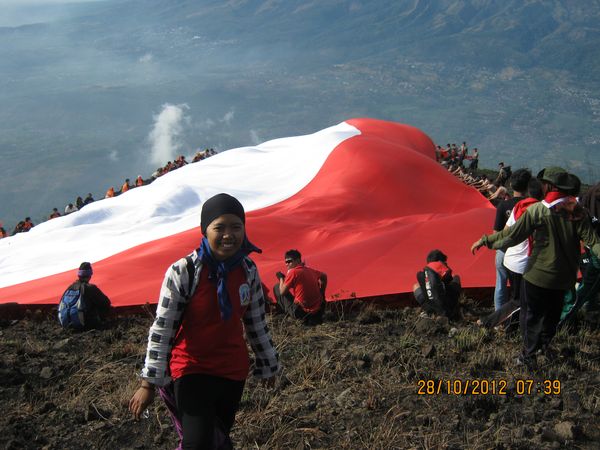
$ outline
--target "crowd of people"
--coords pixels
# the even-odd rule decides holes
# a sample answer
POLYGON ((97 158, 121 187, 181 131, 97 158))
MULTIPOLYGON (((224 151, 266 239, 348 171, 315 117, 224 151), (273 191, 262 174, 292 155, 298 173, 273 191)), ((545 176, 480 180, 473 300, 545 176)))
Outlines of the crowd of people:
MULTIPOLYGON (((132 184, 129 178, 126 178, 119 190, 115 190, 114 186, 109 187, 103 198, 108 198, 115 197, 137 187, 143 186, 151 183, 160 176, 182 167, 188 164, 184 155, 179 155, 175 160, 169 161, 163 166, 156 169, 149 178, 145 179, 139 174, 132 184)), ((85 199, 80 196, 77 197, 74 203, 68 203, 65 207, 63 212, 61 213, 58 208, 54 207, 46 220, 53 219, 76 212, 95 200, 92 193, 88 193, 85 199)), ((27 232, 35 226, 30 217, 27 217, 23 220, 18 222, 10 234, 0 221, 0 239, 20 233, 27 232)), ((197 151, 192 160, 192 164, 201 161, 217 154, 213 148, 205 148, 207 149, 197 151)))
MULTIPOLYGON (((205 202, 201 214, 202 241, 199 248, 173 264, 163 282, 156 317, 150 331, 140 386, 130 399, 129 408, 138 419, 158 393, 167 405, 183 448, 231 448, 229 436, 242 395, 249 370, 244 334, 255 355, 253 373, 267 385, 272 385, 280 370, 280 362, 265 319, 266 289, 249 254, 258 250, 247 238, 243 206, 234 197, 221 193, 205 202)), ((559 324, 568 291, 574 295, 574 305, 597 302, 600 288, 596 286, 600 273, 600 229, 589 215, 600 212, 600 183, 591 189, 580 202, 577 198, 581 185, 577 177, 558 167, 547 167, 534 177, 528 169, 518 169, 507 180, 507 197, 497 203, 496 223, 489 225, 494 231, 475 241, 470 248, 473 253, 483 246, 497 250, 496 269, 506 272, 496 287, 495 312, 478 323, 483 326, 499 326, 510 321, 520 323, 522 349, 514 364, 534 371, 538 357, 557 358, 550 345, 559 324), (584 270, 585 288, 575 286, 581 243, 585 245, 591 271, 584 270)), ((291 248, 283 255, 287 273, 277 272, 273 290, 278 310, 309 325, 320 324, 325 306, 326 274, 305 264, 299 251, 291 248)), ((461 279, 448 265, 448 256, 437 248, 427 254, 425 267, 417 273, 414 295, 424 314, 446 316, 451 320, 460 319, 461 279)), ((573 312, 572 304, 567 315, 573 312)))
POLYGON ((518 312, 523 344, 523 349, 517 360, 519 364, 534 367, 540 354, 551 360, 556 357, 550 344, 560 323, 569 316, 574 305, 588 304, 597 307, 599 288, 587 289, 584 297, 577 285, 578 270, 585 274, 589 267, 589 257, 597 258, 600 254, 600 238, 597 217, 591 216, 591 209, 599 202, 594 189, 579 198, 581 183, 578 177, 559 167, 546 167, 534 177, 528 169, 519 169, 511 177, 509 182, 513 189, 513 196, 498 203, 493 233, 485 235, 471 245, 473 253, 483 246, 496 250, 496 282, 494 298, 495 314, 481 322, 489 326, 501 323, 518 312), (576 297, 573 305, 564 300, 570 295, 576 297), (582 255, 588 255, 588 263, 584 262, 582 255))
POLYGON ((474 170, 478 169, 479 152, 478 148, 474 148, 472 152, 469 155, 469 149, 465 141, 459 146, 455 143, 449 143, 444 147, 437 145, 435 150, 436 154, 436 160, 445 166, 456 166, 465 167, 467 161, 469 164, 468 170, 474 170))
MULTIPOLYGON (((516 358, 516 364, 534 368, 540 355, 551 361, 557 357, 550 344, 560 326, 568 325, 582 307, 589 314, 599 311, 600 277, 600 182, 581 195, 581 182, 577 176, 560 167, 546 167, 534 176, 528 168, 521 168, 514 171, 503 162, 498 162, 498 171, 493 181, 465 166, 464 162, 469 156, 464 142, 460 148, 454 144, 442 149, 438 146, 438 161, 463 182, 479 190, 497 208, 491 231, 472 244, 472 253, 484 246, 495 250, 495 265, 494 312, 477 320, 480 326, 505 330, 520 329, 523 345, 521 354, 516 358)), ((415 295, 422 305, 424 301, 422 284, 415 287, 415 295)))

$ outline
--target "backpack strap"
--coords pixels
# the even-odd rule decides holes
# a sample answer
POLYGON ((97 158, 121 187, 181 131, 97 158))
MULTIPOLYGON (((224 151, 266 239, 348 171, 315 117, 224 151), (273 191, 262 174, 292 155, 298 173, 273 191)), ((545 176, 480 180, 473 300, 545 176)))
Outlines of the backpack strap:
POLYGON ((194 292, 192 292, 196 269, 193 261, 191 257, 192 256, 186 256, 186 267, 188 274, 188 288, 187 293, 188 291, 187 298, 188 300, 193 296, 194 292))
POLYGON ((85 297, 84 298, 85 290, 85 283, 81 282, 80 285, 79 289, 80 293, 80 302, 83 307, 82 310, 85 311, 88 309, 85 297))

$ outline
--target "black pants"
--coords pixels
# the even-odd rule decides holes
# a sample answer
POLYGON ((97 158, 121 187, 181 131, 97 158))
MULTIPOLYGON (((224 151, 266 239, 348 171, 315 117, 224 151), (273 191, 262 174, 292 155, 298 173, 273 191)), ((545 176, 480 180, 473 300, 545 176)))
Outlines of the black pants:
POLYGON ((523 281, 522 274, 513 272, 507 269, 508 276, 511 286, 510 296, 509 301, 503 304, 500 308, 489 315, 483 320, 483 324, 485 327, 492 328, 502 324, 504 324, 506 328, 510 327, 511 328, 519 322, 520 309, 521 305, 521 288, 523 281))
POLYGON ((320 310, 314 313, 309 313, 303 310, 301 306, 294 302, 294 296, 288 291, 285 295, 281 295, 278 283, 272 288, 277 302, 278 307, 285 313, 297 319, 303 320, 306 325, 317 325, 322 323, 324 314, 325 304, 324 296, 323 294, 320 310))
POLYGON ((565 291, 561 290, 543 288, 523 280, 521 287, 521 300, 520 323, 521 331, 523 338, 523 355, 526 359, 532 357, 538 349, 544 350, 549 344, 556 332, 558 322, 559 322, 564 299, 565 291))
POLYGON ((178 414, 181 421, 183 432, 182 449, 206 450, 217 448, 232 448, 229 439, 229 433, 233 425, 235 417, 243 392, 245 381, 236 381, 214 376, 201 374, 189 374, 174 381, 175 398, 178 414), (223 432, 225 442, 214 442, 221 435, 214 432, 218 426, 223 432))
POLYGON ((510 284, 510 299, 520 305, 520 299, 521 295, 520 292, 522 283, 522 279, 523 275, 519 273, 514 272, 509 269, 506 269, 508 277, 510 284))

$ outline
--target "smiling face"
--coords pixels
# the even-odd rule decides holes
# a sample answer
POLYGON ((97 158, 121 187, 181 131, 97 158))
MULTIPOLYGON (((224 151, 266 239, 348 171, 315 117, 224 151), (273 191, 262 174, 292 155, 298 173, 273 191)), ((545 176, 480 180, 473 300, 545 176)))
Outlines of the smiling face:
POLYGON ((244 224, 240 218, 233 214, 225 214, 218 217, 210 223, 206 230, 206 235, 209 245, 214 256, 218 261, 223 261, 234 255, 240 248, 243 242, 245 231, 244 224))

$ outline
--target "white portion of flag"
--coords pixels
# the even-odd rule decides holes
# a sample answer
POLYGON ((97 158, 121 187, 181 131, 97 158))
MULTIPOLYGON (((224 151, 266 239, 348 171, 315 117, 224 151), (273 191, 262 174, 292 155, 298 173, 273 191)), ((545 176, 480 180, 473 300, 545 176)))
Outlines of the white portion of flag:
POLYGON ((94 202, 78 212, 39 224, 28 232, 0 240, 0 288, 75 269, 82 261, 95 262, 140 244, 188 230, 199 225, 201 206, 206 199, 220 192, 226 192, 240 199, 247 212, 275 204, 295 194, 312 180, 334 148, 342 142, 360 133, 357 129, 344 122, 310 135, 272 140, 255 147, 245 147, 226 151, 197 163, 190 164, 160 177, 149 185, 133 189, 117 197, 94 202))

